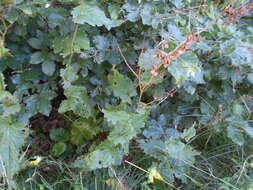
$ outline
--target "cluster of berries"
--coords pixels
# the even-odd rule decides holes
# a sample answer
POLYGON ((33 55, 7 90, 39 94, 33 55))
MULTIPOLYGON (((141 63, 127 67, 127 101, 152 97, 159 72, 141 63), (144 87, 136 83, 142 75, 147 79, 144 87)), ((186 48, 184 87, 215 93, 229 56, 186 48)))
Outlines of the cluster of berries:
MULTIPOLYGON (((163 51, 159 49, 157 49, 156 53, 157 54, 153 56, 156 57, 160 59, 162 63, 161 65, 153 66, 151 72, 151 73, 153 76, 157 76, 158 75, 158 71, 161 66, 162 66, 165 68, 169 67, 168 66, 185 52, 190 49, 190 45, 194 42, 199 42, 199 40, 200 40, 198 36, 194 34, 189 34, 191 35, 188 35, 185 41, 177 48, 175 50, 168 54, 163 51)), ((164 46, 163 44, 163 49, 167 49, 168 47, 168 45, 166 43, 164 46)))
POLYGON ((246 16, 250 16, 252 14, 253 10, 253 3, 249 3, 249 4, 242 5, 240 6, 236 9, 233 8, 232 5, 227 6, 224 11, 223 16, 227 17, 226 18, 226 20, 225 24, 230 24, 238 22, 241 17, 246 16))

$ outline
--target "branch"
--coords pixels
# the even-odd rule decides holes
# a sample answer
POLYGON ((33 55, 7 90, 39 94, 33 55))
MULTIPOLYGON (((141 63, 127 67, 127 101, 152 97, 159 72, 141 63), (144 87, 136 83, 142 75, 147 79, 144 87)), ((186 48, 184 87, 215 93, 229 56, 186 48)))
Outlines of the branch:
POLYGON ((127 66, 135 76, 139 81, 140 79, 138 75, 131 67, 127 61, 124 55, 123 54, 121 49, 118 43, 117 42, 118 49, 120 53, 120 54, 124 61, 127 66))

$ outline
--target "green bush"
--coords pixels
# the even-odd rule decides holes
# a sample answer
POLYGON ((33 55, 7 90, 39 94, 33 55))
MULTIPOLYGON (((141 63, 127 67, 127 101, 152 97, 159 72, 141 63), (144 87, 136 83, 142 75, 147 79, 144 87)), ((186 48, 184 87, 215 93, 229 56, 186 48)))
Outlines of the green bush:
MULTIPOLYGON (((164 189, 180 187, 184 189, 251 189, 253 185, 251 162, 253 130, 252 126, 253 92, 253 21, 252 17, 253 3, 249 0, 227 1, 187 0, 56 0, 2 0, 0 4, 0 80, 0 152, 1 164, 0 171, 5 187, 17 188, 18 173, 32 169, 27 160, 30 158, 26 151, 28 144, 34 147, 33 130, 29 129, 29 121, 34 116, 41 114, 50 117, 56 109, 66 120, 66 127, 51 129, 44 138, 52 143, 47 160, 53 157, 59 162, 68 163, 68 170, 75 172, 81 171, 90 176, 94 171, 122 167, 127 164, 133 167, 141 168, 155 178, 155 183, 143 179, 136 184, 136 189, 164 189), (139 166, 132 163, 145 157, 144 161, 138 161, 139 166)), ((125 189, 121 186, 116 188, 113 184, 118 181, 106 181, 113 189, 125 189)))

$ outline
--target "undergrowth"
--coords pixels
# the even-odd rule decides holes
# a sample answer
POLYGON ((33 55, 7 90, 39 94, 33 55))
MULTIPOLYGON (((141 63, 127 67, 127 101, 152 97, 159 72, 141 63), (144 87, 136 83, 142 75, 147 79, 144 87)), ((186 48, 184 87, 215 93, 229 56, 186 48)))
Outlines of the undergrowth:
POLYGON ((253 0, 213 0, 60 0, 1 0, 0 5, 0 175, 1 181, 0 188, 9 189, 96 190, 110 189, 123 190, 175 190, 179 189, 188 190, 199 189, 212 190, 253 190, 252 122, 253 96, 253 29, 252 24, 253 0))

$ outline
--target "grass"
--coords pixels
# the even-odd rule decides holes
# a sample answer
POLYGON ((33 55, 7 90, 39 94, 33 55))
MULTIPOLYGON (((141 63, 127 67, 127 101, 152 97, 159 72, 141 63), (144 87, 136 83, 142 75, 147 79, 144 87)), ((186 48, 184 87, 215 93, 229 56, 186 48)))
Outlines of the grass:
MULTIPOLYGON (((251 182, 253 177, 253 161, 252 142, 248 142, 243 148, 233 143, 227 136, 225 131, 217 134, 209 128, 196 135, 189 143, 202 154, 198 157, 195 165, 190 165, 190 172, 184 175, 190 181, 186 184, 176 180, 175 182, 180 189, 185 190, 252 190, 253 183, 251 182)), ((90 172, 79 171, 71 169, 65 162, 50 157, 43 160, 38 166, 25 168, 15 178, 17 190, 104 190, 170 190, 174 189, 164 183, 156 181, 154 184, 150 184, 146 173, 137 168, 125 163, 120 166, 106 169, 101 169, 90 172)), ((154 160, 150 157, 144 156, 141 150, 136 147, 132 147, 131 151, 126 159, 143 169, 147 170, 152 164, 154 160)))

